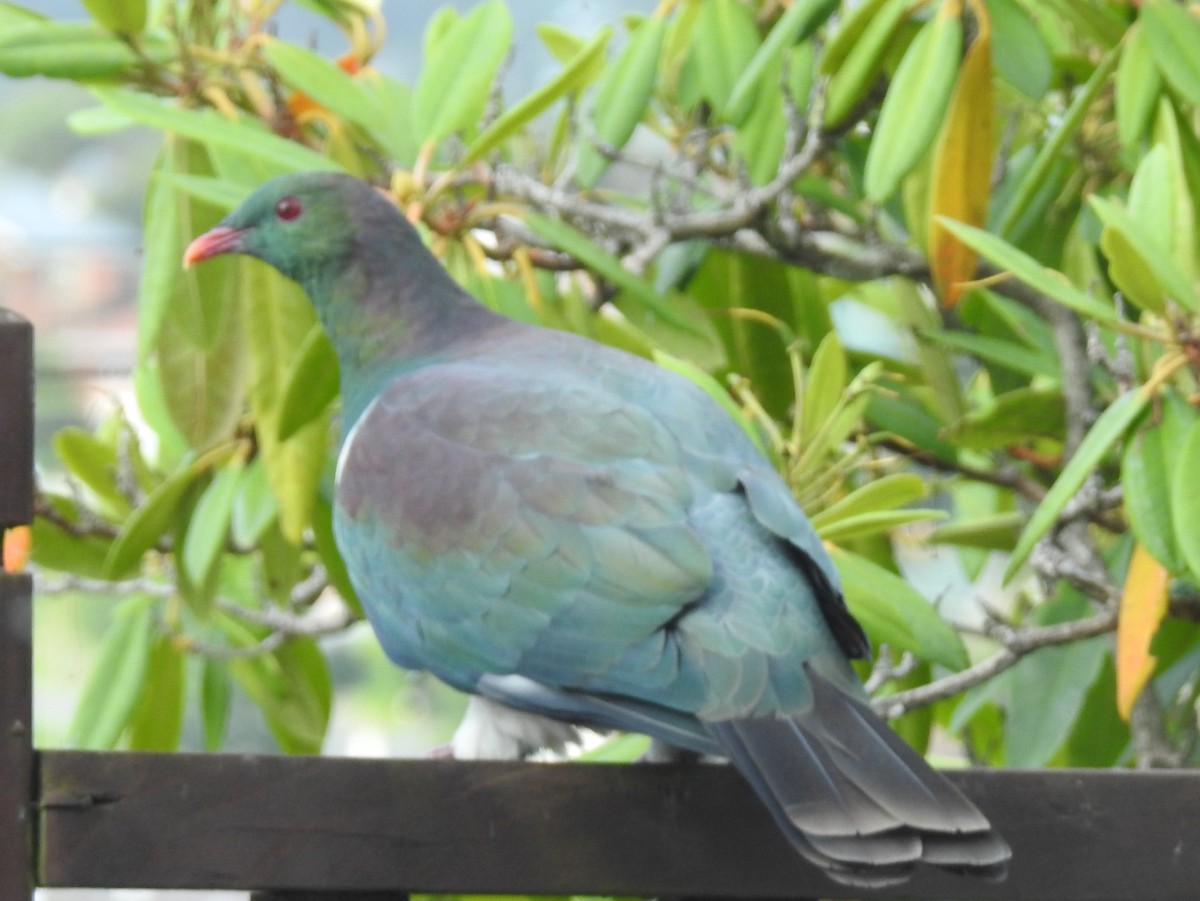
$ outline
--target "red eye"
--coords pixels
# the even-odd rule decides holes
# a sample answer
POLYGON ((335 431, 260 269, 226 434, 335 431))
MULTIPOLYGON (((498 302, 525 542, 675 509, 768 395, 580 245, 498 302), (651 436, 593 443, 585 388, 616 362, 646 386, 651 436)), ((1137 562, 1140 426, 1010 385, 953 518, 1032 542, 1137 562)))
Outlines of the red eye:
POLYGON ((303 205, 295 196, 286 196, 278 201, 275 206, 275 214, 277 218, 283 221, 292 221, 299 217, 303 211, 303 205))

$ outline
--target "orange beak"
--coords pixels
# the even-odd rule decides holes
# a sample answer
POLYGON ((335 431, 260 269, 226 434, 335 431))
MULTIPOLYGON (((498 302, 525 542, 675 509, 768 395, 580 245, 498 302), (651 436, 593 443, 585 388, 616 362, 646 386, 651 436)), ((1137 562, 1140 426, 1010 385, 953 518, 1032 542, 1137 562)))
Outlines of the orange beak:
POLYGON ((240 251, 242 247, 242 240, 245 230, 224 226, 218 226, 201 235, 190 243, 184 253, 183 262, 185 267, 221 254, 240 251))

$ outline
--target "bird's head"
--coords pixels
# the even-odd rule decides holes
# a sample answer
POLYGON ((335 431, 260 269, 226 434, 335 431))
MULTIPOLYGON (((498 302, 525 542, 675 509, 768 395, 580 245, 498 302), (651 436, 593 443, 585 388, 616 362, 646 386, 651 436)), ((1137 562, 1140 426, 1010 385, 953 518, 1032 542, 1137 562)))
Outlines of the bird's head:
POLYGON ((378 204, 390 207, 389 203, 366 184, 347 175, 331 173, 300 173, 276 177, 262 185, 214 228, 192 241, 185 251, 184 264, 189 265, 223 254, 238 253, 261 259, 288 277, 303 283, 318 273, 336 271, 353 250, 363 208, 378 204))

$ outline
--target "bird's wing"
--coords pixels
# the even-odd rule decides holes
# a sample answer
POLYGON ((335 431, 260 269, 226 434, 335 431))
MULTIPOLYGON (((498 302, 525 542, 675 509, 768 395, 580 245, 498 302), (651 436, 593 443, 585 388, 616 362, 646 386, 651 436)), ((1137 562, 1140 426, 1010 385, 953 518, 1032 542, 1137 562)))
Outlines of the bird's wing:
POLYGON ((428 366, 389 384, 348 434, 340 460, 337 492, 339 541, 361 583, 357 585, 385 648, 404 664, 422 667, 461 687, 475 690, 481 675, 517 673, 555 688, 584 688, 614 668, 645 667, 641 682, 649 693, 673 677, 673 662, 665 652, 660 631, 704 592, 713 574, 710 557, 686 518, 693 491, 674 439, 645 412, 585 383, 569 384, 471 363, 428 366))

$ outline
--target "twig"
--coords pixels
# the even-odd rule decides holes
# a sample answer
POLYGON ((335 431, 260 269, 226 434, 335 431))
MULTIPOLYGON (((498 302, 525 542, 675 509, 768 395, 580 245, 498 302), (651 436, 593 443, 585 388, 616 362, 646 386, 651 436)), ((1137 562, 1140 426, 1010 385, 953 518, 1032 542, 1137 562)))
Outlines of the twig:
POLYGON ((911 710, 926 706, 964 691, 1005 671, 1026 655, 1040 648, 1060 645, 1111 632, 1116 628, 1116 609, 1106 609, 1087 618, 1054 625, 1004 630, 1001 650, 971 667, 916 688, 874 699, 872 703, 877 712, 891 720, 911 710))

